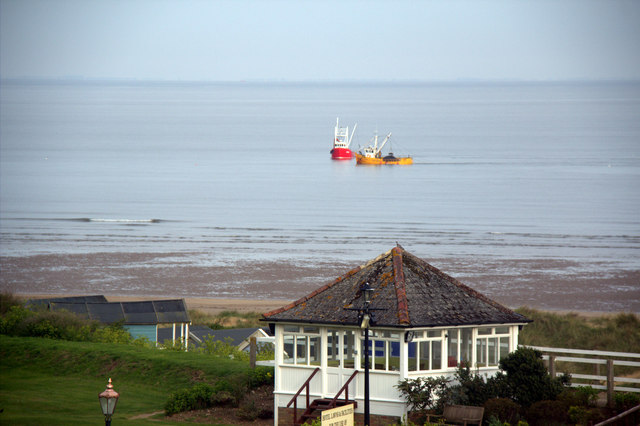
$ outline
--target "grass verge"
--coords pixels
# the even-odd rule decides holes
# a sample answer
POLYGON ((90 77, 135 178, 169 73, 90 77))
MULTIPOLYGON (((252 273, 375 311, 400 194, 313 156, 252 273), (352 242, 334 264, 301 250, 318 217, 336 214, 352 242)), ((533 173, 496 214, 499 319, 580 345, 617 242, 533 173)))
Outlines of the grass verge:
POLYGON ((246 373, 249 367, 245 363, 203 354, 166 351, 123 345, 63 341, 39 338, 9 337, 0 335, 0 407, 3 411, 0 415, 0 424, 104 424, 104 419, 100 411, 97 394, 105 389, 109 376, 113 379, 114 387, 120 396, 113 424, 177 424, 165 420, 163 415, 134 419, 134 417, 163 411, 164 405, 171 393, 197 382, 215 383, 219 378, 246 373))

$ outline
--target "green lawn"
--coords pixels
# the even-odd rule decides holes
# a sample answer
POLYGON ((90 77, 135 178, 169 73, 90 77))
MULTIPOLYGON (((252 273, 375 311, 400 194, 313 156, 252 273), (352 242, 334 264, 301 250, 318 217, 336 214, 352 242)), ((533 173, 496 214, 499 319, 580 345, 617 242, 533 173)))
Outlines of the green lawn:
POLYGON ((242 373, 248 369, 248 364, 196 353, 186 353, 140 348, 127 345, 116 345, 61 341, 38 338, 20 338, 0 336, 0 408, 4 410, 0 415, 0 424, 64 424, 101 425, 105 422, 99 406, 98 394, 105 389, 108 379, 112 377, 114 388, 120 395, 112 425, 127 424, 177 424, 165 421, 163 415, 157 415, 153 418, 131 419, 136 416, 162 411, 171 392, 190 385, 196 381, 215 382, 218 377, 242 373))

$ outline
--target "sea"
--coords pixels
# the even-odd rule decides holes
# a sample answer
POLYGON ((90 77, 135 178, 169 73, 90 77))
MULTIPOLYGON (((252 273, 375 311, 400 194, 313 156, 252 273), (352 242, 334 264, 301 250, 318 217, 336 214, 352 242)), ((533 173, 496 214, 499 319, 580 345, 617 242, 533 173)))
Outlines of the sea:
POLYGON ((51 81, 2 80, 0 90, 0 290, 22 293, 152 295, 156 296, 296 299, 398 245, 470 286, 508 305, 564 310, 640 312, 640 82, 237 82, 225 83, 61 80, 51 81), (353 161, 331 161, 330 153, 337 117, 343 126, 356 127, 351 146, 355 151, 369 144, 373 136, 393 133, 384 150, 414 157, 411 166, 359 166, 353 161))

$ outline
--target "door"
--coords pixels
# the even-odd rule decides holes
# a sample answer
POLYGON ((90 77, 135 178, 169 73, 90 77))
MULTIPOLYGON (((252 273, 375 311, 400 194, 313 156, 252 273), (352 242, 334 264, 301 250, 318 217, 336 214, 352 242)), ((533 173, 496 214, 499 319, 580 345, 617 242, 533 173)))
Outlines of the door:
MULTIPOLYGON (((335 329, 329 328, 327 332, 327 376, 326 387, 324 391, 326 397, 334 397, 336 394, 349 379, 356 369, 356 359, 358 355, 358 340, 356 334, 356 330, 342 329, 335 329)), ((356 395, 356 388, 357 380, 353 380, 349 386, 348 394, 350 399, 354 399, 356 395)), ((343 393, 340 398, 346 398, 343 393)))

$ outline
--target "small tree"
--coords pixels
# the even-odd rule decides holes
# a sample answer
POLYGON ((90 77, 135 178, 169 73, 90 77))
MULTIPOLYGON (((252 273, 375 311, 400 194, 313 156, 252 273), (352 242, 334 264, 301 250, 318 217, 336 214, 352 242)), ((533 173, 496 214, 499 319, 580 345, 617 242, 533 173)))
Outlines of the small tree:
POLYGON ((509 395, 497 395, 504 397, 510 397, 518 403, 524 406, 529 406, 535 402, 545 400, 555 400, 562 391, 567 378, 551 378, 543 362, 541 352, 530 348, 522 347, 508 355, 500 361, 499 366, 507 375, 498 375, 492 379, 495 386, 509 392, 509 395))

